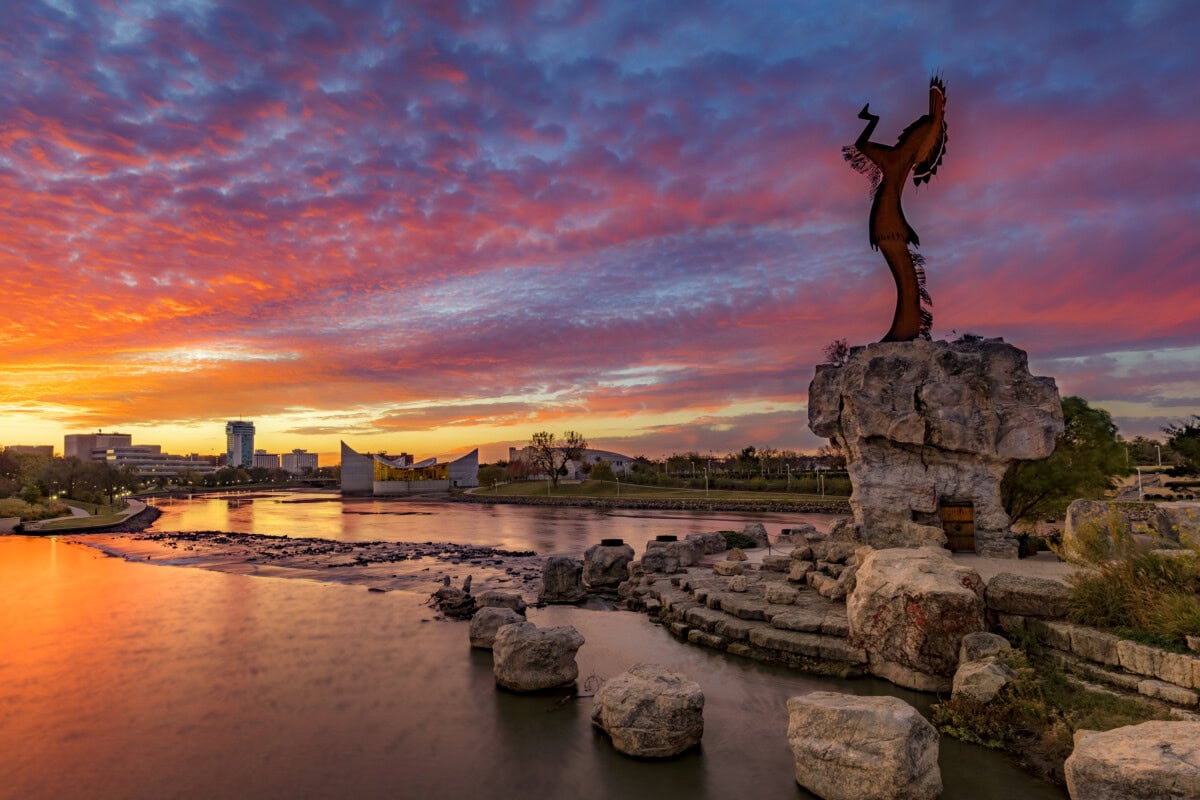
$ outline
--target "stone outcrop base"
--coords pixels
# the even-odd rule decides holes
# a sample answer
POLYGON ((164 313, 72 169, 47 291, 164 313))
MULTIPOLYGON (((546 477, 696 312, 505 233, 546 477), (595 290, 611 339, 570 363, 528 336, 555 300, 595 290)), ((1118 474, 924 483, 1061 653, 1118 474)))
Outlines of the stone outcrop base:
POLYGON ((1083 730, 1076 732, 1074 751, 1065 764, 1066 781, 1072 800, 1193 800, 1200 797, 1200 722, 1147 722, 1101 733, 1083 730))

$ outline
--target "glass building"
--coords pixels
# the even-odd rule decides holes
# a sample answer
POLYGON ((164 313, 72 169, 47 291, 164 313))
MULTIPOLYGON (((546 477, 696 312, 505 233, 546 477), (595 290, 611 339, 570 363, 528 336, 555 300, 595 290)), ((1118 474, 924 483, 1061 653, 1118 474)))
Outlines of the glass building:
POLYGON ((227 422, 225 429, 227 441, 227 456, 226 465, 232 467, 252 467, 254 463, 254 440, 255 428, 252 422, 237 420, 227 422))

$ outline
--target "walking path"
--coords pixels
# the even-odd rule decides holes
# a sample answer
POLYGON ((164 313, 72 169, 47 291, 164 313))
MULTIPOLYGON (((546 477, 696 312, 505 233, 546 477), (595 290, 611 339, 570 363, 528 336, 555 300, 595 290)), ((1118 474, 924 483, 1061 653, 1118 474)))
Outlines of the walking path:
MULTIPOLYGON (((86 521, 93 517, 84 510, 70 505, 71 517, 61 517, 53 519, 27 523, 23 525, 23 531, 28 532, 48 531, 65 532, 85 530, 89 527, 86 521), (78 527, 72 526, 65 526, 61 524, 65 519, 80 520, 78 527)), ((145 510, 146 506, 144 502, 130 498, 125 509, 112 515, 104 515, 105 520, 101 527, 120 524, 145 510)))

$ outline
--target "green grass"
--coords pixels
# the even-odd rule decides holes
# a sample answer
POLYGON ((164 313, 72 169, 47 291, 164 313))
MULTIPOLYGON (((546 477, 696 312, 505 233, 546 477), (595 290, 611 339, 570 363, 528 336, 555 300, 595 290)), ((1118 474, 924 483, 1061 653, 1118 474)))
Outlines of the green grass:
POLYGON ((548 481, 520 481, 476 490, 471 493, 480 496, 515 497, 526 497, 547 496, 573 498, 687 499, 702 500, 708 499, 725 500, 760 500, 782 502, 845 501, 846 497, 829 495, 825 496, 809 494, 723 490, 700 490, 647 486, 626 483, 591 481, 579 483, 560 483, 558 487, 548 490, 548 481))
POLYGON ((117 513, 123 510, 127 507, 127 502, 118 500, 115 505, 103 504, 97 504, 79 500, 71 499, 63 499, 62 502, 69 506, 77 508, 86 511, 90 515, 100 515, 117 513))
POLYGON ((54 520, 41 524, 34 532, 41 531, 64 530, 80 530, 114 524, 122 522, 127 518, 125 514, 106 514, 84 517, 70 517, 54 520))

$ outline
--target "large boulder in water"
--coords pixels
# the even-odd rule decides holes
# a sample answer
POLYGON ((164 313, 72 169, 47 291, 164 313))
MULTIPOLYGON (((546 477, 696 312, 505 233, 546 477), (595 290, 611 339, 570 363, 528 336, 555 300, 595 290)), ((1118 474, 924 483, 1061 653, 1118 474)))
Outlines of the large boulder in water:
POLYGON ((868 652, 870 672, 905 687, 926 691, 950 690, 958 662, 961 643, 967 634, 984 630, 984 582, 973 569, 955 563, 946 549, 929 547, 863 551, 853 590, 846 599, 851 640, 868 652))
POLYGON ((592 722, 609 734, 617 750, 628 755, 649 758, 661 758, 675 756, 699 744, 703 733, 704 696, 698 684, 681 675, 656 665, 641 664, 605 682, 597 693, 593 704, 592 722))
POLYGON ((553 604, 564 604, 577 603, 583 600, 587 594, 582 581, 583 564, 578 560, 564 556, 549 556, 543 564, 543 583, 539 595, 539 602, 553 604))
POLYGON ((493 606, 479 609, 472 618, 469 632, 471 647, 483 649, 492 649, 495 637, 499 629, 505 625, 522 623, 526 620, 523 616, 510 608, 493 606))
POLYGON ((586 640, 572 625, 541 629, 530 621, 500 626, 493 643, 493 670, 497 684, 512 691, 523 692, 538 691, 572 684, 578 676, 576 654, 586 640))
POLYGON ((634 559, 634 549, 617 538, 616 540, 605 540, 587 549, 584 555, 583 582, 590 591, 616 591, 619 585, 628 578, 628 563, 634 559))
POLYGON ((1200 797, 1200 722, 1174 721, 1153 721, 1103 732, 1081 730, 1076 732, 1074 751, 1065 764, 1066 781, 1071 798, 1076 800, 1193 800, 1200 797))
POLYGON ((898 698, 886 696, 867 697, 828 692, 816 692, 788 699, 789 722, 787 737, 794 756, 796 780, 804 788, 825 800, 934 800, 943 789, 938 763, 939 739, 936 729, 911 706, 898 698))

